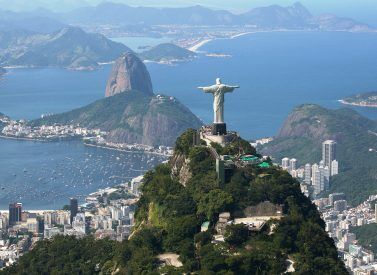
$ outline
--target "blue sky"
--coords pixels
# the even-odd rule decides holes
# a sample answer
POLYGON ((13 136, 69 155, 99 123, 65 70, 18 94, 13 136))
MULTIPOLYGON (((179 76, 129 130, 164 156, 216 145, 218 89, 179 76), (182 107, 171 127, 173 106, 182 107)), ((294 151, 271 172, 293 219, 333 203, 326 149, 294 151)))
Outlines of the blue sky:
MULTIPOLYGON (((377 0, 301 0, 300 2, 306 6, 313 14, 329 13, 333 13, 339 16, 351 17, 357 20, 377 26, 377 0)), ((123 3, 132 5, 145 6, 186 6, 199 4, 218 9, 226 9, 234 11, 242 11, 257 7, 276 4, 287 6, 292 4, 298 0, 110 0, 110 1, 123 3)), ((5 9, 20 10, 37 8, 38 6, 56 10, 66 10, 85 5, 96 5, 103 0, 0 0, 0 8, 5 9)))

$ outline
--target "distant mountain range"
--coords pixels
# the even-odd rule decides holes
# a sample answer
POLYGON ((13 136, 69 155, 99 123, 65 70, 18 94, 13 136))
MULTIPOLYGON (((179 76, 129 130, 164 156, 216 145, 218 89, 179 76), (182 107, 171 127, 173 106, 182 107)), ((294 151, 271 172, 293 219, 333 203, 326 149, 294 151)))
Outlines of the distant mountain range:
POLYGON ((66 27, 58 31, 47 34, 37 34, 33 32, 24 30, 0 31, 0 66, 57 66, 76 69, 83 68, 93 68, 102 63, 113 61, 122 53, 131 50, 123 44, 114 42, 99 34, 86 33, 81 29, 77 27, 66 27))
MULTIPOLYGON (((254 9, 242 14, 234 14, 227 11, 213 10, 200 6, 196 6, 184 8, 162 8, 132 7, 127 5, 104 2, 95 7, 85 7, 64 13, 55 13, 45 9, 22 13, 0 10, 0 66, 57 66, 76 69, 83 69, 94 68, 100 63, 112 62, 122 53, 129 50, 125 45, 108 40, 103 35, 87 33, 78 27, 73 26, 89 27, 90 30, 97 31, 97 27, 103 30, 103 25, 109 25, 109 29, 121 27, 130 28, 134 31, 143 26, 147 29, 159 28, 166 26, 162 33, 170 32, 168 26, 214 26, 235 28, 239 26, 260 30, 275 30, 279 29, 298 30, 324 30, 373 31, 371 27, 347 18, 341 18, 331 15, 313 16, 302 4, 298 3, 288 7, 283 7, 276 5, 254 9)), ((192 58, 195 54, 171 44, 164 44, 140 54, 142 59, 160 62, 168 62, 175 59, 184 60, 192 58)), ((187 35, 195 35, 195 31, 187 35)), ((144 32, 140 30, 135 33, 144 32)))
POLYGON ((244 25, 255 26, 256 28, 273 29, 279 28, 288 29, 336 30, 363 31, 371 30, 372 28, 365 24, 360 23, 348 18, 341 18, 331 15, 320 16, 318 17, 312 15, 302 4, 298 3, 288 7, 284 7, 277 5, 252 9, 246 13, 236 14, 223 10, 214 10, 199 6, 195 6, 184 8, 162 8, 140 7, 132 7, 127 5, 108 2, 104 2, 95 7, 83 7, 67 13, 60 14, 60 17, 64 22, 72 24, 92 24, 96 25, 107 24, 133 25, 134 24, 157 25, 190 25, 227 26, 244 25))
POLYGON ((340 174, 332 178, 330 192, 343 192, 347 195, 347 200, 354 205, 362 202, 370 195, 377 193, 377 122, 364 117, 352 109, 346 108, 335 110, 326 109, 317 105, 303 105, 294 109, 284 123, 280 131, 274 141, 264 146, 262 152, 273 156, 278 160, 284 157, 288 157, 297 158, 301 165, 305 165, 307 162, 312 163, 321 161, 321 143, 327 139, 333 139, 337 141, 337 158, 339 162, 340 174))
POLYGON ((29 13, 19 13, 8 11, 4 11, 0 10, 0 31, 8 31, 21 30, 38 33, 49 33, 57 31, 68 26, 57 19, 55 19, 56 15, 51 12, 44 10, 40 10, 35 12, 29 13))
MULTIPOLYGON (((348 18, 341 18, 334 15, 328 15, 314 16, 299 2, 287 7, 275 5, 253 9, 247 12, 239 14, 234 14, 228 11, 222 10, 213 10, 199 5, 185 8, 168 8, 134 7, 123 4, 108 2, 104 2, 96 6, 90 6, 79 8, 69 12, 61 13, 57 13, 42 9, 26 13, 18 13, 6 11, 0 11, 0 17, 5 21, 11 22, 2 23, 11 26, 23 26, 22 29, 48 31, 48 29, 56 30, 59 24, 64 24, 56 21, 57 20, 66 24, 86 26, 87 25, 103 25, 107 24, 121 26, 142 24, 147 26, 156 25, 223 26, 253 26, 260 29, 295 29, 328 30, 369 31, 373 29, 366 24, 360 23, 348 18), (39 24, 44 21, 47 24, 39 24)), ((0 20, 0 30, 2 25, 0 20)))

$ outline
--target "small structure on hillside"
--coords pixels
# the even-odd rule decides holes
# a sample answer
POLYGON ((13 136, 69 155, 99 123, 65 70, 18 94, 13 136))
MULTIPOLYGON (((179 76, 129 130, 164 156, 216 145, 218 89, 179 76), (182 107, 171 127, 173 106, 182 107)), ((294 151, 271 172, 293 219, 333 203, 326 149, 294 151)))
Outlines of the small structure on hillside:
POLYGON ((244 209, 244 216, 247 217, 281 217, 283 214, 283 206, 278 204, 274 204, 269 201, 265 201, 265 202, 258 203, 260 204, 254 206, 250 206, 244 209))
POLYGON ((215 228, 218 234, 224 235, 225 233, 226 228, 230 223, 231 225, 230 218, 230 213, 228 212, 224 212, 219 214, 219 219, 217 223, 216 224, 215 228))
POLYGON ((183 266, 182 262, 179 259, 179 255, 174 253, 164 253, 157 256, 158 260, 160 261, 162 266, 166 266, 181 267, 183 266))
POLYGON ((208 221, 204 222, 203 223, 201 226, 201 232, 204 232, 208 230, 209 228, 210 222, 208 221))

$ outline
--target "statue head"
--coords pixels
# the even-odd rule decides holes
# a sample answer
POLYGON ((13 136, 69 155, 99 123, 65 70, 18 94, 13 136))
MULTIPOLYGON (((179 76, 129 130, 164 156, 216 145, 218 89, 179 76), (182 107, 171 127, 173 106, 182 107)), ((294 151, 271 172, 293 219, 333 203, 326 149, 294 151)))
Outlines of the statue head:
POLYGON ((219 78, 216 79, 216 84, 219 85, 221 84, 221 79, 219 78))

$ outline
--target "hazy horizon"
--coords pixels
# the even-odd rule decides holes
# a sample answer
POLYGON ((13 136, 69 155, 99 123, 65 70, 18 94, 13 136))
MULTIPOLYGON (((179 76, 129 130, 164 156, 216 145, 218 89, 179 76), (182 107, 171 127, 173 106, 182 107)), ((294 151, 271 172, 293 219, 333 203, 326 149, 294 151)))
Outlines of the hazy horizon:
POLYGON ((285 6, 293 5, 296 2, 300 2, 308 8, 315 15, 326 13, 332 13, 342 17, 350 17, 361 22, 377 26, 377 18, 375 15, 377 12, 377 2, 374 0, 363 0, 359 1, 347 0, 343 0, 340 6, 338 0, 303 0, 299 1, 293 0, 255 0, 251 1, 235 0, 230 2, 222 0, 218 1, 214 0, 197 0, 193 1, 187 0, 116 0, 109 1, 97 0, 26 0, 0 0, 0 9, 18 11, 28 11, 40 8, 46 8, 58 12, 62 12, 85 6, 95 6, 102 2, 114 2, 137 6, 170 7, 182 7, 196 5, 201 5, 215 9, 225 9, 234 12, 242 12, 253 8, 271 5, 275 4, 285 6))

